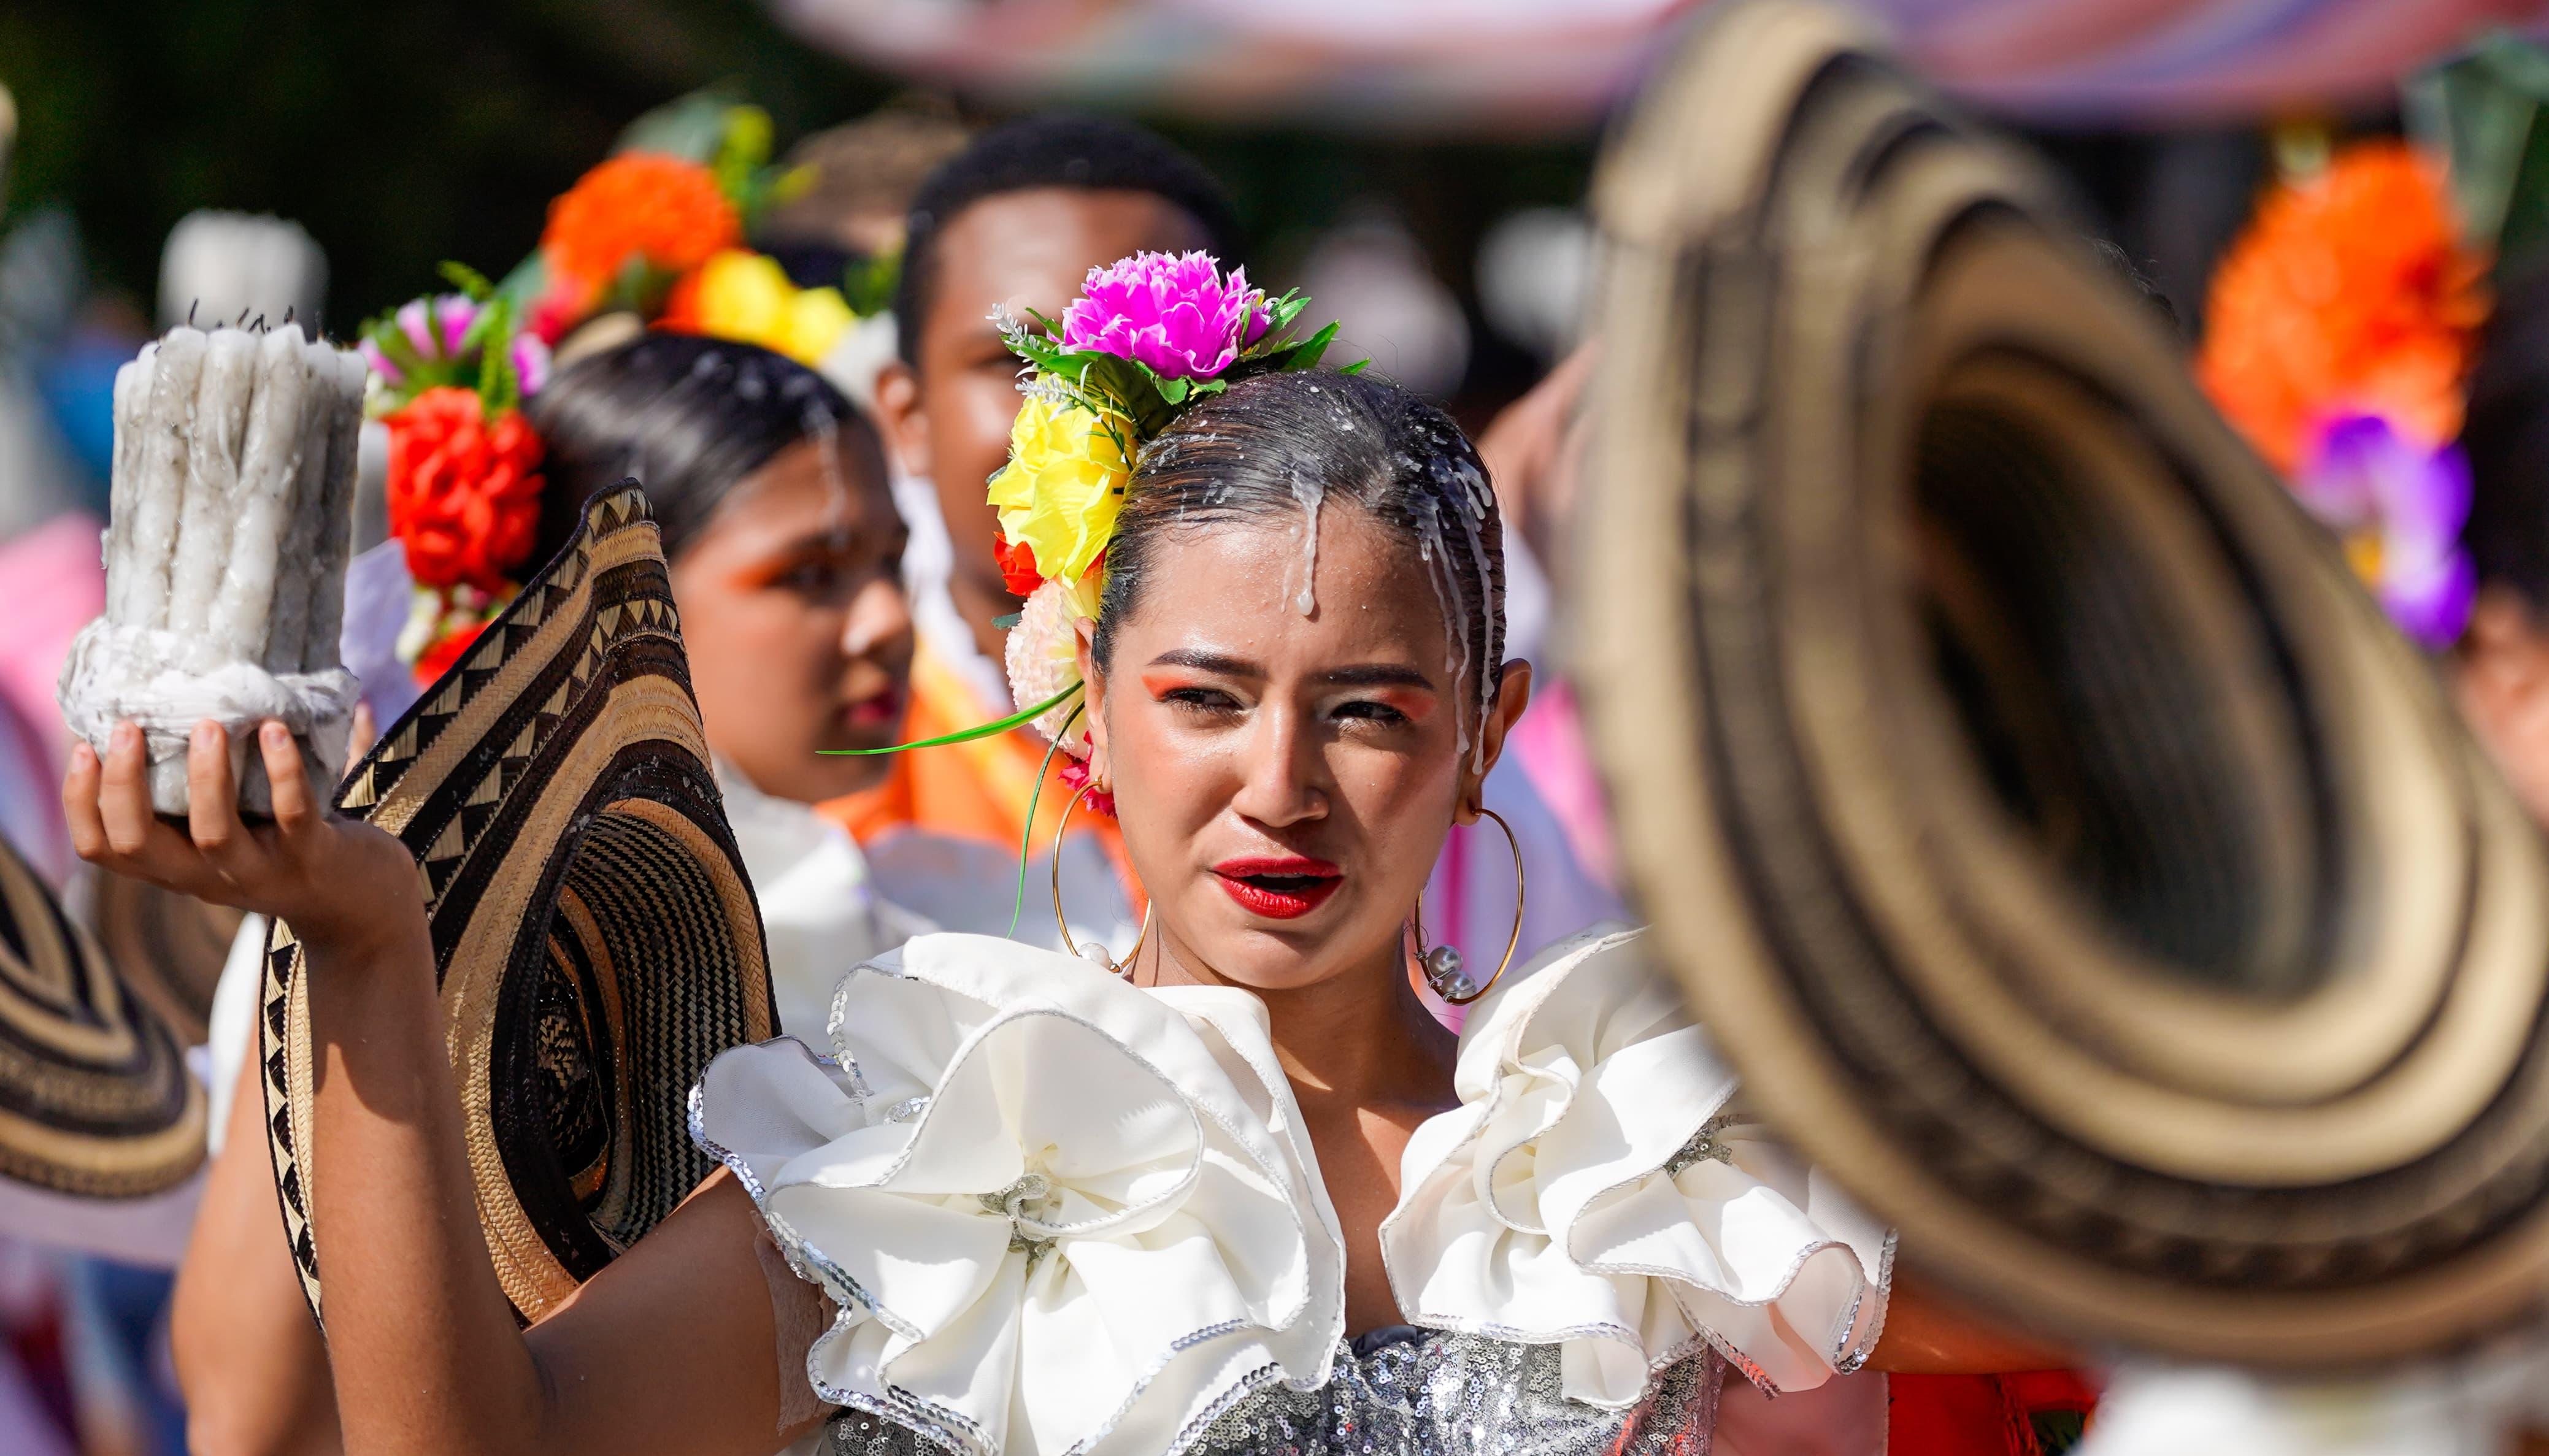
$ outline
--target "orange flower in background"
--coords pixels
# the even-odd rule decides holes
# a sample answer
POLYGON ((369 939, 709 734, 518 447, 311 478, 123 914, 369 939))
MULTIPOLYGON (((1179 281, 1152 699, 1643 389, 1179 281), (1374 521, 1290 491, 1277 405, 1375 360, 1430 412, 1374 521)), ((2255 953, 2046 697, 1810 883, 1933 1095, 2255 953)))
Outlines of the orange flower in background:
POLYGON ((2270 463, 2290 474, 2318 424, 2340 412, 2380 414, 2434 447, 2452 440, 2460 428, 2465 384, 2489 302, 2482 285, 2487 261, 2461 244, 2441 168, 2402 142, 2377 140, 2348 147, 2317 178, 2277 186, 2217 270, 2208 300, 2206 337, 2197 362, 2198 376, 2214 401, 2270 463))
POLYGON ((488 420, 477 392, 448 386, 429 389, 383 420, 389 437, 386 496, 390 533, 402 542, 412 578, 424 589, 464 586, 488 592, 502 592, 532 547, 539 516, 542 444, 518 410, 507 409, 488 420))
POLYGON ((741 243, 741 219, 708 167, 660 153, 632 151, 606 158, 551 204, 540 247, 553 274, 590 294, 612 281, 632 256, 665 272, 680 273, 694 269, 719 251, 741 243))

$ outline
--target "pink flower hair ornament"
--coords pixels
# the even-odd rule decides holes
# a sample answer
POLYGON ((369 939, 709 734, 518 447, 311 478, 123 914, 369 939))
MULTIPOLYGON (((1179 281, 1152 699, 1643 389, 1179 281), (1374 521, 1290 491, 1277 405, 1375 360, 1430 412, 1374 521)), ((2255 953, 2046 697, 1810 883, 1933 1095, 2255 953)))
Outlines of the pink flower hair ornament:
POLYGON ((1061 322, 1062 343, 1070 350, 1099 352, 1137 362, 1164 379, 1207 380, 1218 377, 1236 361, 1241 350, 1265 334, 1271 321, 1263 292, 1249 287, 1244 266, 1223 277, 1211 255, 1199 250, 1180 255, 1142 252, 1087 274, 1083 296, 1066 308, 1061 322))
POLYGON ((1224 274, 1210 254, 1199 251, 1180 255, 1142 252, 1088 272, 1082 297, 1067 306, 1059 322, 1029 311, 1033 326, 1001 312, 992 317, 1008 346, 1025 364, 1021 393, 1086 409, 1118 431, 1128 460, 1197 400, 1255 375, 1316 367, 1338 330, 1333 322, 1305 338, 1293 338, 1290 327, 1309 302, 1295 290, 1274 300, 1247 284, 1244 267, 1224 274))

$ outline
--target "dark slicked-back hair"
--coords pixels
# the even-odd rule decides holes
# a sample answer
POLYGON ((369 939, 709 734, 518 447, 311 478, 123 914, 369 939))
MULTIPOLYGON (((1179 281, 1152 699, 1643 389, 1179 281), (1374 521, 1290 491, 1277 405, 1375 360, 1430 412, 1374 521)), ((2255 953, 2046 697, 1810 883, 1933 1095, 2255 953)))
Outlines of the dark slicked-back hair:
POLYGON ((1148 193, 1173 204, 1197 222, 1211 250, 1226 263, 1237 262, 1243 236, 1230 198, 1216 179, 1196 160, 1156 134, 1117 120, 1051 112, 1026 118, 987 131, 930 174, 912 200, 895 305, 900 357, 917 370, 920 331, 935 293, 939 233, 971 205, 1009 193, 1048 188, 1148 193))
POLYGON ((632 475, 646 491, 667 559, 676 558, 703 532, 734 488, 792 446, 805 440, 834 440, 850 454, 858 480, 882 483, 887 478, 880 440, 870 420, 818 373, 754 344, 696 335, 651 331, 563 369, 526 407, 525 413, 544 445, 542 510, 533 562, 546 560, 566 543, 591 494, 632 475))

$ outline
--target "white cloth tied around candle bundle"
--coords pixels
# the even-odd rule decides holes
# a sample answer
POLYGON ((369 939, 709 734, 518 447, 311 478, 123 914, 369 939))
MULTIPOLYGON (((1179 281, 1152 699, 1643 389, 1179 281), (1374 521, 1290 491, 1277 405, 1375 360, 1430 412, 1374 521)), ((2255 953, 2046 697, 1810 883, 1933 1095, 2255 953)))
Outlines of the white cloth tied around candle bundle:
POLYGON ((289 323, 277 329, 175 328, 119 371, 114 394, 116 433, 107 536, 108 613, 82 631, 65 663, 58 694, 68 725, 102 754, 118 721, 133 720, 146 735, 154 807, 166 814, 186 811, 186 745, 195 725, 209 717, 233 730, 233 768, 245 811, 268 812, 270 794, 247 729, 277 718, 293 731, 324 791, 342 771, 357 682, 339 664, 337 647, 365 372, 358 355, 311 339, 289 323))

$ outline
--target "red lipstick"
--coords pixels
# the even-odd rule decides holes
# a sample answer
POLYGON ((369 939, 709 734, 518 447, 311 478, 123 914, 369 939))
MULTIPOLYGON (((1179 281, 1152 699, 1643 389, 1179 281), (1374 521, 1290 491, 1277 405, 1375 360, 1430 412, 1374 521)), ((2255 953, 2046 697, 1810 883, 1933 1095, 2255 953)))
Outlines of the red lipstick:
POLYGON ((1342 869, 1328 862, 1299 856, 1233 858, 1212 866, 1219 885, 1245 910, 1270 919, 1288 920, 1308 914, 1329 897, 1343 881, 1342 869))

